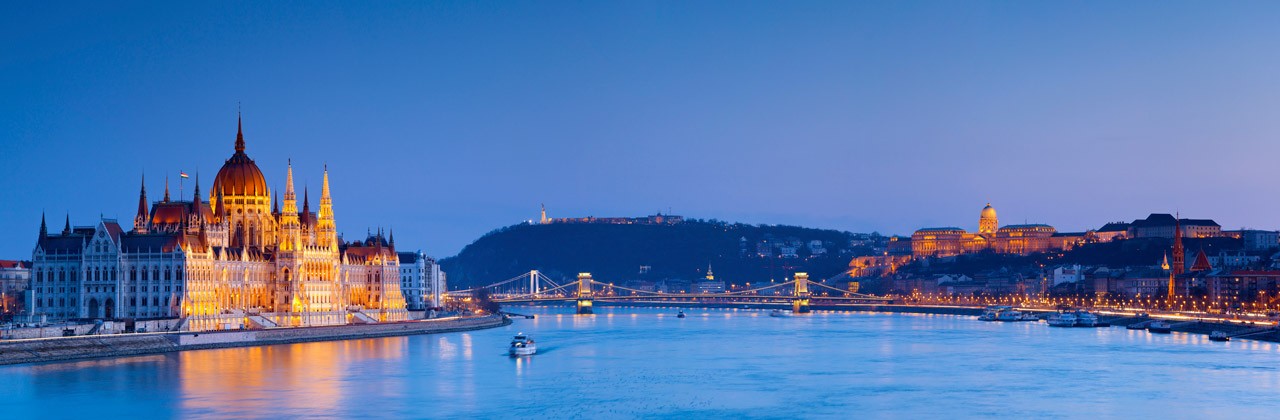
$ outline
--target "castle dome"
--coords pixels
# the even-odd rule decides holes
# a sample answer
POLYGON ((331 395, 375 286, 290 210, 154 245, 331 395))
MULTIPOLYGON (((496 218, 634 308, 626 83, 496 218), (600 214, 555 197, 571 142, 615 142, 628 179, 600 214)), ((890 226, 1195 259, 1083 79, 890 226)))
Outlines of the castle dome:
POLYGON ((268 197, 267 185, 263 174, 256 164, 244 152, 245 145, 239 121, 235 146, 235 153, 226 161, 217 174, 214 180, 210 196, 215 197, 220 194, 227 196, 251 196, 268 197))
POLYGON ((980 217, 982 219, 996 219, 997 217, 995 209, 991 205, 990 203, 986 203, 988 204, 982 209, 980 217))

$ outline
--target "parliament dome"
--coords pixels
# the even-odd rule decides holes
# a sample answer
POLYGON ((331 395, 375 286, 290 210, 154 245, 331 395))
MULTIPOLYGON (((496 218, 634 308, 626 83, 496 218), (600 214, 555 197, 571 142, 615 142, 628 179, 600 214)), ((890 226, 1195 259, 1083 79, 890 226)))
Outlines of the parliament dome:
POLYGON ((253 160, 244 153, 245 145, 239 121, 235 146, 235 153, 224 164, 216 175, 210 195, 215 198, 219 193, 225 196, 253 196, 268 197, 268 190, 264 175, 253 160))

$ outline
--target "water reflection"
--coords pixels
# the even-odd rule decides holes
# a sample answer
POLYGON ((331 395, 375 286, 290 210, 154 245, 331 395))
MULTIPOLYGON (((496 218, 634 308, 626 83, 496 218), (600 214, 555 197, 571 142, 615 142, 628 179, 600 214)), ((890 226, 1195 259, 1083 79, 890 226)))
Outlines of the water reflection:
POLYGON ((393 373, 380 361, 402 359, 407 340, 403 338, 341 341, 187 352, 178 353, 179 380, 175 381, 179 387, 181 408, 191 414, 213 413, 250 416, 275 410, 306 415, 325 415, 344 405, 352 385, 359 384, 361 389, 387 395, 397 395, 397 391, 378 381, 359 382, 361 377, 377 377, 393 373))
POLYGON ((1039 417, 1209 417, 1226 413, 1242 417, 1265 417, 1280 409, 1280 349, 1274 344, 1241 340, 1217 344, 1195 334, 1160 335, 1120 328, 1054 329, 1034 323, 981 323, 971 317, 822 312, 786 318, 767 317, 767 311, 737 309, 686 309, 687 319, 675 318, 673 309, 633 310, 601 306, 597 316, 574 316, 572 307, 521 309, 539 316, 505 328, 462 333, 189 352, 169 355, 0 368, 0 394, 7 397, 5 418, 105 416, 204 417, 624 417, 647 416, 670 417, 848 417, 851 412, 877 411, 907 418, 972 416, 1039 417), (543 352, 533 357, 511 358, 504 353, 511 336, 520 330, 534 336, 543 352))

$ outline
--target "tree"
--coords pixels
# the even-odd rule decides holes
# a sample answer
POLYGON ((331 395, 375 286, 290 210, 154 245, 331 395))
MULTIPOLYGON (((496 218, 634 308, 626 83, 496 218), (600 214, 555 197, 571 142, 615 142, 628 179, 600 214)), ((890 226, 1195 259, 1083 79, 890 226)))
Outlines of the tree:
POLYGON ((473 297, 476 303, 476 308, 487 313, 498 313, 501 309, 500 304, 492 299, 491 294, 487 289, 481 288, 473 292, 473 297))

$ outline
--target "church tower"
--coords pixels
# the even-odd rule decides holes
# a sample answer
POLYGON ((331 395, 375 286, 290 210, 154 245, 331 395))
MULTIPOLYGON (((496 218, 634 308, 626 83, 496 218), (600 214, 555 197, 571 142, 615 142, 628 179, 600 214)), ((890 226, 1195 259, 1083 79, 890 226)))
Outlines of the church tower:
POLYGON ((1183 235, 1180 223, 1180 215, 1175 216, 1175 227, 1173 247, 1173 265, 1171 268, 1167 288, 1167 304, 1171 309, 1174 303, 1174 299, 1177 295, 1176 278, 1184 273, 1186 268, 1184 250, 1182 242, 1183 235))
POLYGON ((1186 268, 1185 261, 1185 253, 1182 241, 1183 237, 1183 233, 1180 224, 1180 217, 1175 222, 1175 227, 1173 249, 1173 264, 1172 268, 1174 275, 1180 275, 1184 273, 1186 268))
POLYGON ((981 235, 994 235, 998 227, 998 220, 996 212, 989 202, 981 211, 978 232, 981 235))

